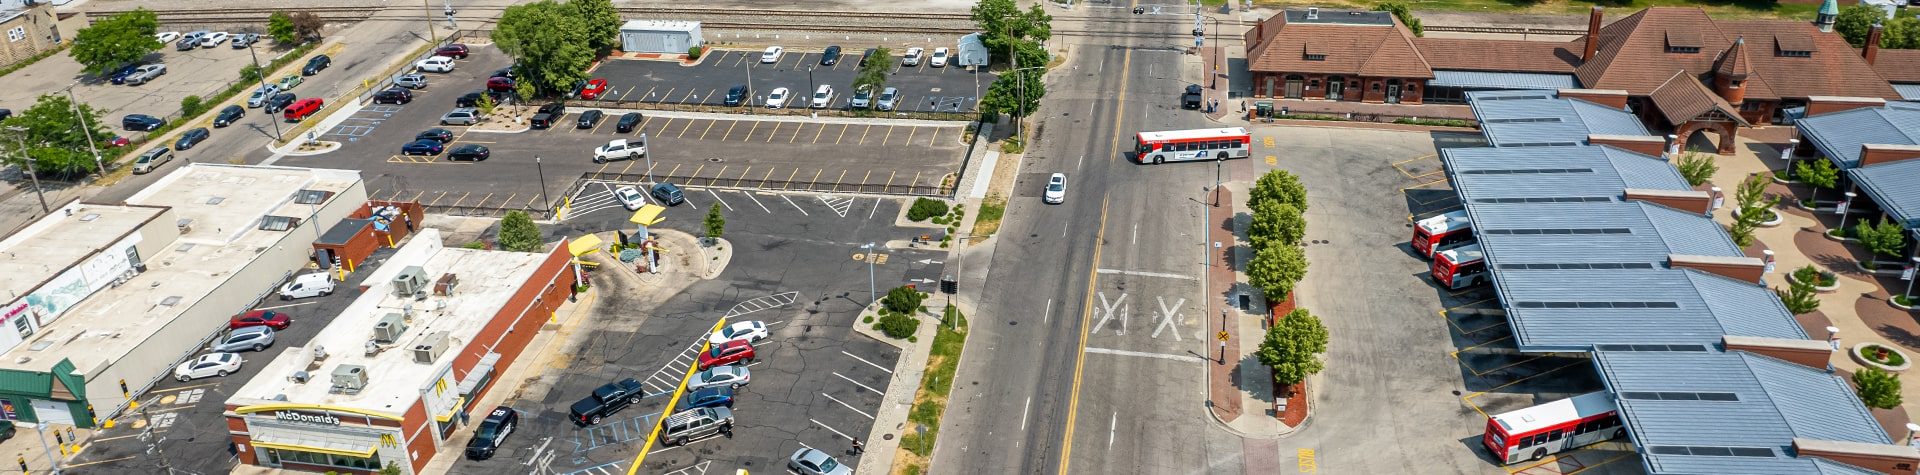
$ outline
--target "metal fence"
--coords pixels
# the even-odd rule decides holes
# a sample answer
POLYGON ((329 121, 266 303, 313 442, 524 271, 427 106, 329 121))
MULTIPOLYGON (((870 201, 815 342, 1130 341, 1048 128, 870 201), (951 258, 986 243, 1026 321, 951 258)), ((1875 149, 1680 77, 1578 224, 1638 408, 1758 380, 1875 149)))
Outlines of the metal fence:
POLYGON ((966 103, 955 96, 952 100, 930 104, 917 104, 919 108, 911 110, 879 111, 838 109, 811 109, 803 107, 770 109, 763 107, 730 106, 699 102, 683 102, 667 100, 654 101, 636 100, 625 101, 611 100, 565 100, 568 105, 592 108, 642 110, 660 110, 736 114, 746 112, 748 116, 809 116, 934 120, 939 121, 971 121, 979 118, 979 113, 962 106, 966 103))
POLYGON ((585 173, 576 183, 574 189, 589 181, 609 181, 631 183, 644 183, 658 181, 699 188, 721 188, 824 193, 842 193, 940 197, 950 195, 958 182, 958 174, 948 174, 908 183, 859 183, 741 177, 737 178, 687 176, 656 174, 650 177, 644 173, 585 173))

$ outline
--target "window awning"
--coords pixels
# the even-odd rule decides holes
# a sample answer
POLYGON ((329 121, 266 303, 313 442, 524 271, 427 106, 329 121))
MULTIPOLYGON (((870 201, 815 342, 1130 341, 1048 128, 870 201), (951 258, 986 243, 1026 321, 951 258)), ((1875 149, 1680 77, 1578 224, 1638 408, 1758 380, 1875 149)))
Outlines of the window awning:
POLYGON ((252 436, 252 441, 255 446, 272 449, 297 451, 367 458, 372 456, 377 449, 377 441, 345 441, 337 439, 324 440, 301 437, 293 437, 255 432, 252 436))
POLYGON ((1479 71, 1452 71, 1434 70, 1434 79, 1428 81, 1428 87, 1452 87, 1476 89, 1530 89, 1553 90, 1578 88, 1577 80, 1570 74, 1528 73, 1489 72, 1479 71))

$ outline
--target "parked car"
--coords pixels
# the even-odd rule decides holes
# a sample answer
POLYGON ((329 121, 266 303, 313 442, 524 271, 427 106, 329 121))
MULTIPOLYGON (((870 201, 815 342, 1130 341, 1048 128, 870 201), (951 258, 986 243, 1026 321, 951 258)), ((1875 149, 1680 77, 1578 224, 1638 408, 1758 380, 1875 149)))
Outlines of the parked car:
POLYGON ((398 76, 393 80, 396 86, 412 89, 423 89, 427 87, 428 81, 424 75, 415 73, 411 73, 398 76))
POLYGON ((607 80, 600 78, 594 78, 587 81, 585 85, 580 91, 578 95, 580 98, 588 100, 595 100, 599 98, 608 91, 609 88, 607 80))
POLYGON ((819 64, 827 66, 835 65, 840 59, 842 52, 841 47, 837 45, 829 45, 823 52, 819 64))
POLYGON ((930 64, 933 67, 944 67, 947 65, 949 54, 949 49, 946 47, 936 47, 931 55, 930 64))
POLYGON ((311 58, 303 67, 301 73, 304 76, 310 76, 316 74, 330 66, 331 60, 329 56, 322 54, 311 58))
POLYGON ((733 341, 720 345, 711 345, 707 351, 700 353, 697 364, 699 370, 705 370, 712 367, 740 363, 751 363, 755 357, 755 352, 751 344, 745 341, 733 341))
POLYGON ((150 131, 157 130, 165 124, 165 120, 157 117, 143 114, 129 114, 123 118, 122 125, 123 129, 130 131, 150 131))
POLYGON ((0 121, 4 120, 11 117, 13 113, 10 109, 0 108, 0 121))
POLYGON ((875 106, 878 110, 885 111, 891 111, 895 109, 898 101, 898 90, 894 87, 885 87, 875 102, 875 106))
POLYGON ((171 160, 174 155, 172 151, 166 147, 157 147, 147 151, 137 158, 134 166, 133 173, 138 174, 143 174, 153 172, 162 164, 171 160))
POLYGON ((432 140, 441 143, 445 143, 452 142, 455 138, 455 134, 449 130, 441 128, 432 128, 421 132, 416 135, 415 140, 432 140))
POLYGON ((828 84, 823 84, 818 86, 814 92, 809 106, 817 109, 826 108, 832 103, 834 94, 834 88, 828 84))
POLYGON ((516 77, 519 69, 518 63, 514 63, 506 67, 496 70, 490 74, 490 77, 516 77))
POLYGON ((630 405, 639 403, 643 395, 643 387, 638 381, 628 378, 598 387, 587 397, 573 404, 570 408, 570 420, 581 426, 598 424, 605 418, 630 405))
POLYGON ((755 342, 769 337, 769 331, 763 321, 738 321, 711 333, 708 340, 710 344, 717 345, 733 341, 742 341, 755 342))
POLYGON ((277 83, 273 83, 282 91, 288 91, 304 83, 304 77, 290 74, 282 78, 277 83))
POLYGON ((292 321, 289 315, 278 311, 261 309, 263 310, 255 310, 231 318, 229 324, 230 329, 237 329, 256 326, 265 326, 277 330, 284 330, 289 327, 292 321))
POLYGON ((789 469, 804 475, 852 475, 852 469, 840 463, 825 452, 803 446, 790 456, 787 465, 789 469))
POLYGON ((444 144, 438 141, 430 139, 418 139, 403 145, 402 150, 402 155, 425 155, 430 156, 439 155, 444 149, 444 144))
POLYGON ((456 98, 456 107, 466 108, 471 107, 476 107, 480 97, 484 95, 485 91, 474 91, 456 98))
POLYGON ((631 186, 624 186, 614 190, 613 195, 622 204, 624 208, 630 211, 637 210, 648 203, 645 198, 637 189, 631 186))
POLYGON ((480 120, 480 114, 477 108, 466 107, 454 109, 441 117, 440 122, 443 125, 474 125, 480 120))
POLYGON ((124 136, 117 135, 107 141, 107 147, 114 148, 124 147, 130 145, 130 140, 124 136))
POLYGON ((167 31, 165 32, 161 32, 154 34, 157 40, 162 43, 170 43, 182 37, 180 32, 172 31, 167 31))
POLYGON ((675 413, 662 420, 660 436, 664 446, 685 446, 689 441, 724 434, 731 435, 734 418, 731 409, 723 407, 713 407, 709 408, 699 408, 675 413))
POLYGON ((563 103, 555 102, 543 105, 531 119, 531 126, 536 129, 541 129, 550 128, 552 124, 562 119, 565 114, 565 106, 563 103))
POLYGON ((395 87, 376 93, 372 102, 376 104, 405 104, 410 103, 413 98, 413 94, 408 89, 395 87))
POLYGON ((748 367, 736 365, 725 365, 711 368, 695 373, 688 381, 687 386, 689 390, 711 387, 728 387, 737 389, 748 385, 751 380, 751 374, 748 367))
POLYGON ((591 109, 582 112, 577 120, 577 129, 588 129, 596 127, 599 121, 604 118, 604 113, 596 109, 591 109))
POLYGON ((1196 110, 1202 108, 1203 96, 1203 88, 1196 84, 1191 84, 1186 87, 1181 99, 1182 107, 1187 109, 1196 110))
POLYGON ((198 48, 200 43, 207 35, 212 33, 208 31, 202 30, 187 33, 181 36, 175 44, 177 51, 189 51, 198 48))
POLYGON ((649 193, 656 199, 666 206, 674 206, 685 202, 684 196, 682 190, 678 187, 670 183, 663 182, 654 184, 649 193))
POLYGON ((515 81, 509 77, 490 77, 486 83, 486 91, 500 91, 498 92, 512 91, 515 87, 515 81))
POLYGON ((475 435, 467 445, 464 454, 470 460, 485 460, 490 458, 504 442, 507 436, 513 432, 518 422, 518 415, 516 411, 506 406, 498 406, 492 410, 475 431, 475 435))
POLYGON ((306 98, 297 100, 286 108, 283 112, 284 119, 290 122, 297 122, 304 119, 321 110, 324 106, 324 100, 320 98, 306 98))
POLYGON ((124 82, 128 85, 139 85, 147 83, 167 73, 167 67, 163 64, 150 64, 140 66, 125 78, 124 82))
POLYGON ((318 272, 299 275, 290 282, 282 286, 278 291, 281 300, 287 300, 330 295, 334 288, 334 282, 329 274, 322 272, 318 272))
POLYGON ((616 126, 617 133, 629 133, 644 122, 644 115, 639 112, 630 112, 622 115, 616 126))
POLYGON ((866 66, 870 59, 872 59, 878 51, 878 48, 867 48, 862 54, 856 65, 862 67, 866 66))
POLYGON ((769 46, 764 50, 760 59, 761 63, 776 63, 780 61, 784 53, 784 48, 780 46, 769 46))
POLYGON ((593 163, 603 163, 614 160, 628 160, 644 158, 647 150, 644 140, 636 139, 632 140, 626 139, 613 139, 606 144, 594 149, 593 163))
POLYGON ((748 89, 745 85, 736 85, 728 90, 723 99, 723 104, 727 106, 739 106, 746 102, 748 89))
POLYGON ((138 70, 142 64, 138 63, 130 63, 108 74, 107 77, 112 84, 124 84, 127 78, 138 70))
POLYGON ((202 126, 185 131, 176 142, 175 149, 183 151, 189 149, 210 137, 210 131, 202 126))
POLYGON ((689 408, 723 407, 732 408, 734 404, 733 388, 724 386, 711 387, 688 391, 684 397, 681 405, 676 407, 689 408))
POLYGON ((774 109, 783 108, 788 101, 790 92, 788 88, 784 87, 779 87, 770 92, 765 103, 765 107, 774 109))
POLYGON ((274 344, 275 338, 275 332, 272 328, 264 326, 251 326, 227 331, 210 344, 209 349, 215 352, 263 351, 274 344))
POLYGON ((243 359, 234 353, 211 353, 196 358, 180 365, 174 371, 176 379, 182 382, 188 382, 199 378, 219 376, 223 377, 239 370, 243 363, 243 359))
POLYGON ((918 66, 921 62, 924 56, 924 49, 920 47, 911 47, 906 50, 906 52, 903 58, 903 66, 918 66))
POLYGON ((446 56, 434 56, 429 58, 421 60, 415 63, 416 68, 422 71, 441 73, 447 73, 453 71, 455 67, 454 59, 446 56))
POLYGON ((1043 194, 1043 201, 1050 204, 1060 204, 1064 202, 1066 183, 1066 179, 1064 173, 1053 173, 1049 178, 1043 194))
POLYGON ((864 84, 856 88, 856 93, 850 100, 848 104, 848 109, 865 109, 871 107, 873 97, 871 84, 864 84))
POLYGON ((256 33, 243 33, 239 34, 234 34, 231 45, 233 49, 244 49, 249 47, 256 42, 257 42, 260 36, 256 33))
POLYGON ((266 113, 274 113, 282 111, 289 107, 297 100, 297 96, 292 93, 283 92, 275 95, 269 99, 263 107, 266 113))
POLYGON ((447 153, 449 161, 483 161, 490 157, 490 151, 487 147, 477 144, 464 144, 447 153))
POLYGON ((17 429, 11 420, 0 420, 0 441, 8 440, 15 436, 17 432, 17 429))
POLYGON ((466 59, 469 55, 469 50, 468 45, 460 43, 451 43, 440 47, 435 50, 434 55, 439 56, 461 59, 466 59))
POLYGON ((281 92, 280 88, 273 84, 269 84, 256 89, 247 99, 247 106, 255 108, 261 107, 273 96, 281 92))
POLYGON ((200 47, 205 48, 214 48, 230 39, 231 35, 226 32, 215 32, 201 39, 200 47))
POLYGON ((214 120, 214 126, 218 128, 230 125, 241 118, 245 115, 246 108, 239 105, 228 105, 220 111, 214 120))

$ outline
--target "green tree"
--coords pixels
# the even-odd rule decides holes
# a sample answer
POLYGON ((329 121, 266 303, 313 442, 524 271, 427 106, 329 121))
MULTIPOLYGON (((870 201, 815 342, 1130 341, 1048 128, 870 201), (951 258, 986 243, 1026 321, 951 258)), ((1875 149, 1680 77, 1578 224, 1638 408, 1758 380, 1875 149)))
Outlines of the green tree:
POLYGON ((1290 204, 1270 200, 1252 203, 1252 218, 1247 232, 1249 241, 1255 251, 1274 246, 1298 246, 1304 237, 1306 222, 1301 212, 1290 204))
POLYGON ((1920 17, 1910 16, 1895 16, 1897 17, 1886 21, 1883 25, 1882 47, 1894 49, 1920 49, 1920 17))
MULTIPOLYGON (((0 146, 16 147, 23 142, 28 148, 27 153, 34 161, 34 166, 41 175, 62 178, 81 176, 96 169, 97 163, 88 148, 89 132, 94 141, 103 143, 114 136, 100 124, 100 111, 84 104, 78 105, 82 115, 75 115, 74 104, 63 94, 41 95, 34 105, 5 121, 7 125, 25 128, 24 135, 17 140, 11 135, 0 146), (92 129, 87 131, 81 128, 83 123, 92 129)), ((9 154, 8 160, 17 160, 18 152, 9 154)))
POLYGON ((1835 22, 1834 30, 1855 47, 1863 47, 1872 25, 1886 18, 1885 12, 1877 7, 1863 3, 1841 8, 1835 22))
POLYGON ((859 69, 852 84, 856 91, 863 87, 876 94, 884 89, 888 73, 893 65, 891 58, 891 49, 882 46, 876 48, 871 55, 873 59, 862 58, 865 62, 859 69))
POLYGON ((1397 18, 1416 36, 1424 36, 1424 30, 1420 19, 1412 14, 1408 6, 1402 3, 1394 1, 1390 1, 1380 3, 1374 6, 1373 11, 1381 11, 1390 12, 1397 18))
POLYGON ((500 222, 497 242, 502 249, 518 252, 532 252, 540 250, 544 240, 540 230, 526 212, 516 210, 508 213, 500 222))
MULTIPOLYGON (((508 7, 500 17, 491 36, 500 49, 521 64, 517 79, 522 83, 531 84, 537 95, 565 91, 572 83, 589 78, 586 71, 596 56, 588 34, 588 26, 572 5, 545 0, 508 7)), ((531 99, 535 95, 523 95, 522 100, 531 99)))
POLYGON ((706 216, 703 223, 707 240, 711 242, 722 237, 726 222, 719 207, 710 207, 710 211, 706 216))
MULTIPOLYGON (((980 27, 982 44, 989 50, 992 63, 1007 64, 1008 54, 1017 43, 1028 42, 1039 43, 1051 38, 1051 17, 1036 3, 1027 10, 1021 11, 1014 0, 980 0, 971 10, 972 18, 980 27)), ((1027 63, 1023 57, 1022 64, 1039 65, 1045 63, 1027 63)))
POLYGON ((1897 377, 1890 373, 1872 367, 1864 367, 1852 375, 1852 381, 1856 387, 1857 393, 1864 405, 1871 407, 1883 409, 1892 409, 1899 406, 1902 402, 1901 391, 1901 383, 1897 377))
POLYGON ((275 11, 270 15, 267 28, 269 36, 273 38, 277 44, 288 45, 296 44, 299 39, 295 26, 290 15, 284 11, 275 11))
POLYGON ((300 11, 291 13, 289 17, 294 29, 296 38, 295 43, 319 39, 326 22, 313 12, 300 11))
POLYGON ((1285 299, 1307 272, 1308 265, 1304 249, 1298 246, 1277 245, 1255 250, 1254 256, 1247 264, 1247 273, 1250 284, 1263 292, 1268 300, 1277 301, 1285 299))
POLYGON ((1294 385, 1325 368, 1318 355, 1326 351, 1330 334, 1321 320, 1304 309, 1295 309, 1269 328, 1255 355, 1260 362, 1273 368, 1275 381, 1284 385, 1294 385))
POLYGON ((897 314, 913 315, 919 311, 927 294, 907 286, 901 286, 889 290, 887 294, 882 297, 881 302, 884 309, 897 314))
POLYGON ((182 117, 193 117, 198 115, 206 110, 206 105, 201 97, 196 95, 190 95, 181 99, 180 106, 182 117))
POLYGON ((1892 257, 1900 257, 1906 246, 1905 230, 1899 225, 1882 216, 1877 224, 1861 223, 1856 226, 1856 232, 1863 246, 1876 254, 1892 257))
POLYGON ((1800 281, 1790 282, 1789 288, 1785 290, 1776 289, 1776 293, 1786 308, 1794 314, 1803 314, 1812 312, 1818 309, 1820 303, 1816 295, 1816 290, 1812 282, 1800 281))
POLYGON ((1754 237, 1753 232, 1759 225, 1775 218, 1772 208, 1778 203, 1779 198, 1767 198, 1764 193, 1766 184, 1771 181, 1771 174, 1754 174, 1741 182, 1736 189, 1735 198, 1738 213, 1735 224, 1735 228, 1731 233, 1737 244, 1744 247, 1751 245, 1754 237))
POLYGON ((1681 156, 1677 163, 1676 167, 1688 183, 1693 186, 1699 186, 1706 183, 1719 169, 1712 156, 1693 152, 1687 152, 1681 156))
POLYGON ((619 12, 609 0, 569 0, 569 4, 575 11, 584 27, 583 33, 589 46, 595 53, 597 57, 603 56, 620 46, 620 26, 623 22, 619 12))
POLYGON ((264 70, 260 65, 248 64, 241 68, 239 73, 242 82, 250 83, 260 80, 264 70))
POLYGON ((137 9, 92 22, 91 26, 77 30, 69 54, 75 61, 85 66, 85 71, 90 74, 101 74, 140 59, 164 46, 155 36, 158 23, 156 14, 144 8, 137 9))
POLYGON ((1269 201, 1287 204, 1303 212, 1308 209, 1307 194, 1305 187, 1299 180, 1297 176, 1285 170, 1276 169, 1268 172, 1257 179, 1250 191, 1248 201, 1250 207, 1254 207, 1258 202, 1269 201))
POLYGON ((401 475, 404 471, 394 462, 390 462, 380 470, 381 475, 401 475))
POLYGON ((1026 117, 1039 107, 1041 99, 1045 94, 1045 87, 1041 80, 1041 70, 1036 69, 1003 74, 989 86, 980 101, 979 105, 983 113, 991 115, 1004 113, 1016 117, 1026 117))
POLYGON ((1813 159, 1798 162, 1795 166, 1794 173, 1797 179, 1814 187, 1813 193, 1809 196, 1809 202, 1816 199, 1820 189, 1831 189, 1837 185, 1838 171, 1827 159, 1813 159))
POLYGON ((475 101, 475 108, 480 112, 482 116, 490 116, 498 105, 493 99, 491 94, 483 94, 475 101))

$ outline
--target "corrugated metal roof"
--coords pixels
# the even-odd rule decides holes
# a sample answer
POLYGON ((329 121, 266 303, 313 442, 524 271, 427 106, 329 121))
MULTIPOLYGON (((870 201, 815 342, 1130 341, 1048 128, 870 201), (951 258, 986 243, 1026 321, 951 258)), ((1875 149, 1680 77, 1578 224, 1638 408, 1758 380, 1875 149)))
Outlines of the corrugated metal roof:
POLYGON ((1865 144, 1920 145, 1920 108, 1888 105, 1889 107, 1855 109, 1799 119, 1796 123, 1800 133, 1842 170, 1855 168, 1860 160, 1861 146, 1865 144))
POLYGON ((1654 204, 1637 202, 1616 202, 1511 204, 1474 204, 1467 207, 1478 241, 1495 273, 1502 272, 1509 265, 1590 264, 1643 263, 1663 267, 1671 254, 1743 257, 1742 251, 1716 222, 1707 217, 1654 204))
POLYGON ((1877 164, 1849 170, 1849 175, 1878 205, 1909 229, 1920 228, 1920 158, 1877 164))
POLYGON ((1693 189, 1672 165, 1661 159, 1609 146, 1570 146, 1510 148, 1450 148, 1440 150, 1448 177, 1464 203, 1475 203, 1499 200, 1566 198, 1620 200, 1625 189, 1689 190, 1693 189), (1506 173, 1517 170, 1529 173, 1506 173))
MULTIPOLYGON (((1909 101, 1920 101, 1920 84, 1892 84, 1892 87, 1901 95, 1902 99, 1909 101)), ((1436 74, 1440 73, 1436 70, 1436 74)))
POLYGON ((1492 273, 1519 352, 1589 351, 1597 344, 1718 344, 1724 335, 1801 339, 1809 337, 1769 289, 1692 269, 1649 269, 1604 269, 1578 270, 1550 269, 1500 270, 1492 273))
POLYGON ((1467 93, 1469 103, 1488 143, 1495 147, 1562 145, 1585 144, 1589 135, 1622 135, 1645 136, 1651 134, 1642 122, 1631 113, 1582 100, 1558 98, 1557 92, 1510 90, 1506 91, 1473 91, 1467 93))
POLYGON ((1578 83, 1573 74, 1526 73, 1495 72, 1487 71, 1456 71, 1434 70, 1435 78, 1427 82, 1428 87, 1446 87, 1506 89, 1551 90, 1578 88, 1578 83))
POLYGON ((1856 473, 1850 466, 1797 458, 1788 450, 1794 437, 1891 445, 1892 441, 1840 376, 1781 360, 1744 352, 1594 352, 1594 361, 1609 391, 1616 395, 1622 421, 1633 434, 1632 440, 1650 474, 1739 473, 1743 474, 1856 473), (1741 447, 1773 450, 1775 457, 1708 456, 1663 454, 1648 448, 1657 447, 1741 447), (1691 400, 1627 398, 1633 392, 1716 392, 1733 394, 1738 400, 1691 400))

